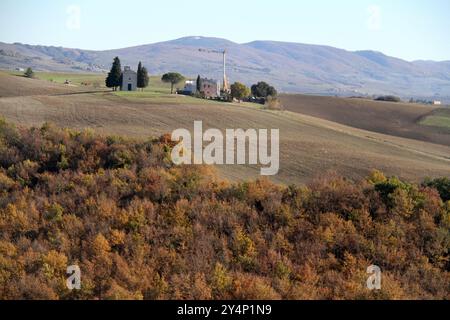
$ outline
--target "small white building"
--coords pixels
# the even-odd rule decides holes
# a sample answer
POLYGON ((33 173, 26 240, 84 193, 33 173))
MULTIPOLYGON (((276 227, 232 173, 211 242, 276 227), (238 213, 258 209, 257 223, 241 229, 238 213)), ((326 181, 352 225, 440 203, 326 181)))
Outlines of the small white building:
POLYGON ((442 105, 442 102, 440 101, 434 100, 436 101, 432 101, 432 104, 435 105, 442 105))
POLYGON ((197 91, 197 82, 193 80, 187 80, 186 82, 185 80, 185 85, 183 90, 185 94, 195 94, 197 91))
POLYGON ((121 91, 136 91, 137 89, 137 73, 130 68, 129 66, 125 66, 124 68, 122 80, 121 91))

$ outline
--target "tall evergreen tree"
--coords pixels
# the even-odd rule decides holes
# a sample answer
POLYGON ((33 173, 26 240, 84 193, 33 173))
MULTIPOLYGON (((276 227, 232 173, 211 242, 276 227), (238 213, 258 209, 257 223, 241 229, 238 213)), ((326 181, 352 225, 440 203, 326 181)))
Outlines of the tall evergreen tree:
POLYGON ((200 75, 198 75, 196 83, 196 86, 197 92, 201 92, 201 84, 202 86, 201 81, 202 83, 200 75))
POLYGON ((117 88, 121 86, 122 82, 122 72, 120 59, 117 57, 115 57, 112 66, 111 71, 109 72, 107 77, 105 81, 106 86, 113 89, 113 91, 117 91, 117 88))
POLYGON ((137 88, 141 89, 141 91, 143 87, 142 82, 142 64, 140 60, 138 65, 137 72, 137 88))
POLYGON ((149 82, 149 78, 147 69, 144 67, 142 67, 142 63, 140 61, 138 65, 137 76, 137 87, 140 88, 143 92, 143 89, 147 87, 149 82))
POLYGON ((148 87, 149 83, 149 75, 147 70, 146 67, 143 67, 141 73, 142 71, 142 78, 143 88, 144 88, 148 87))
POLYGON ((142 68, 142 64, 140 60, 138 66, 137 70, 138 86, 139 88, 139 76, 141 72, 142 68))

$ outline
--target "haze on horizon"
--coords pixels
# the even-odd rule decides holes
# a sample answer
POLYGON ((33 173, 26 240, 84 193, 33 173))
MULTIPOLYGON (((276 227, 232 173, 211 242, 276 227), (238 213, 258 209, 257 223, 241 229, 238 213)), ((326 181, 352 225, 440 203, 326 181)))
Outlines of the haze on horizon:
POLYGON ((329 0, 292 2, 287 0, 272 1, 264 0, 253 0, 247 1, 229 0, 226 7, 221 11, 210 6, 207 0, 199 0, 187 2, 180 0, 154 3, 141 0, 130 0, 125 3, 117 1, 62 0, 57 2, 49 0, 36 1, 30 0, 2 0, 0 4, 0 41, 10 43, 19 42, 29 44, 47 45, 96 50, 115 49, 171 40, 187 36, 199 36, 223 38, 239 43, 244 43, 256 40, 267 40, 327 45, 352 51, 359 50, 373 50, 407 60, 450 60, 450 42, 447 35, 450 30, 450 1, 444 0, 425 1, 417 0, 359 0, 337 1, 329 0))

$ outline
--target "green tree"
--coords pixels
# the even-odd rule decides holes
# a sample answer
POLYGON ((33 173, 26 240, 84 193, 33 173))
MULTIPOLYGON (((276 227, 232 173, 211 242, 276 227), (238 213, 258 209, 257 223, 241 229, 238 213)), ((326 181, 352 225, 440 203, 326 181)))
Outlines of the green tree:
POLYGON ((172 72, 171 73, 167 73, 162 76, 161 80, 166 83, 170 83, 171 85, 171 92, 173 95, 173 91, 174 85, 180 82, 184 79, 186 79, 181 74, 172 72))
POLYGON ((200 92, 201 91, 201 87, 202 83, 201 77, 199 74, 196 81, 196 86, 197 92, 200 92))
POLYGON ((138 65, 137 76, 137 87, 140 88, 143 92, 143 89, 147 87, 149 83, 149 78, 147 69, 144 67, 143 67, 141 62, 140 61, 138 65))
POLYGON ((391 95, 387 95, 385 96, 380 96, 375 99, 376 101, 380 101, 397 102, 401 102, 401 98, 391 95))
POLYGON ((442 177, 442 178, 431 179, 427 178, 423 184, 423 185, 428 187, 435 188, 439 193, 441 197, 444 202, 449 201, 450 201, 450 179, 446 177, 442 177))
POLYGON ((250 94, 250 89, 242 83, 236 82, 235 83, 231 85, 231 93, 232 97, 236 99, 241 100, 244 98, 249 96, 250 94))
POLYGON ((140 83, 140 75, 142 71, 142 64, 140 60, 138 65, 137 72, 137 87, 140 88, 141 88, 140 83))
POLYGON ((107 77, 105 81, 106 86, 113 89, 113 91, 117 91, 117 88, 121 86, 122 82, 122 74, 121 63, 119 57, 115 57, 112 66, 111 71, 109 72, 107 77))
POLYGON ((25 77, 30 78, 34 78, 34 74, 33 70, 29 67, 28 67, 24 74, 25 77))
POLYGON ((266 98, 269 96, 276 97, 278 93, 276 89, 272 86, 265 82, 258 82, 258 83, 252 86, 251 89, 252 95, 256 97, 261 97, 266 98))

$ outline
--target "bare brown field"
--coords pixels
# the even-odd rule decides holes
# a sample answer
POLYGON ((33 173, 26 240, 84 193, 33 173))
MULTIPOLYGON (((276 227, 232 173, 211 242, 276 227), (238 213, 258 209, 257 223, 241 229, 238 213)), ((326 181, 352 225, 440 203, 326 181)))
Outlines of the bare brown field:
MULTIPOLYGON (((141 99, 125 98, 109 92, 84 94, 19 96, 0 98, 0 114, 10 121, 25 126, 37 126, 49 121, 61 126, 78 129, 91 128, 102 134, 111 134, 142 138, 168 133, 177 128, 192 129, 194 120, 203 120, 204 128, 279 128, 281 141, 280 150, 280 173, 271 180, 282 183, 304 183, 321 173, 332 169, 347 177, 356 179, 366 176, 371 170, 376 169, 413 181, 419 181, 426 177, 448 176, 450 171, 450 147, 421 141, 367 131, 310 116, 288 111, 269 111, 246 105, 214 103, 187 97, 180 101, 158 96, 141 99)), ((259 177, 259 168, 244 166, 223 166, 218 168, 223 177, 233 180, 251 179, 259 177)))
POLYGON ((13 97, 20 96, 43 95, 52 95, 76 93, 88 91, 95 91, 95 89, 91 87, 81 87, 69 85, 66 85, 45 80, 35 79, 31 79, 18 75, 12 75, 4 72, 0 72, 0 97, 13 97))
POLYGON ((366 130, 401 137, 446 145, 450 147, 450 136, 447 131, 442 128, 424 126, 419 123, 422 119, 431 114, 438 108, 431 106, 403 103, 397 103, 374 101, 366 99, 350 98, 343 98, 316 96, 302 95, 282 95, 281 99, 283 106, 286 110, 315 117, 366 130))

